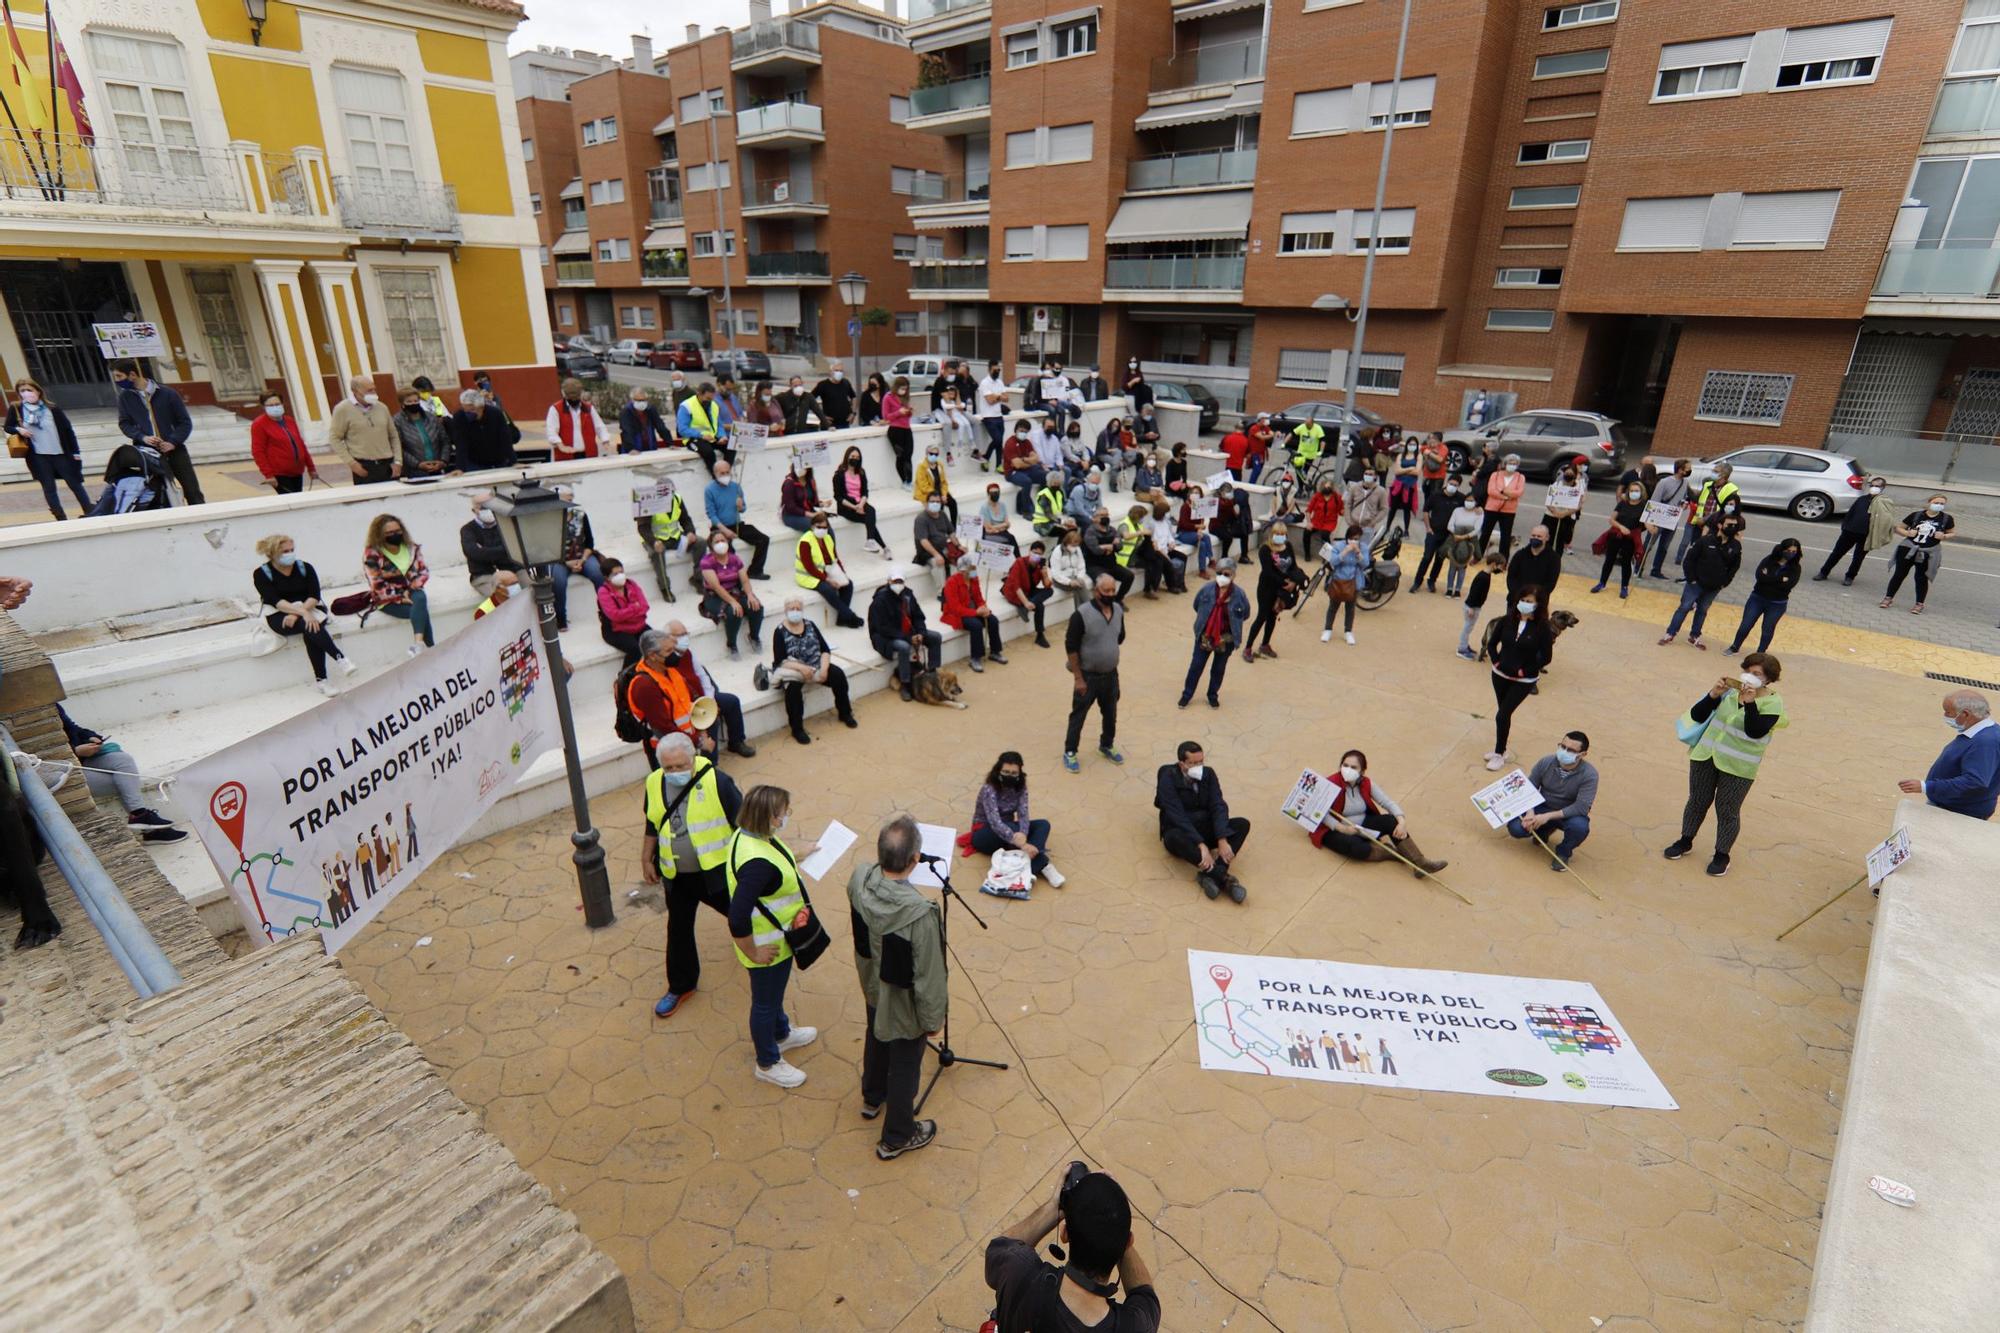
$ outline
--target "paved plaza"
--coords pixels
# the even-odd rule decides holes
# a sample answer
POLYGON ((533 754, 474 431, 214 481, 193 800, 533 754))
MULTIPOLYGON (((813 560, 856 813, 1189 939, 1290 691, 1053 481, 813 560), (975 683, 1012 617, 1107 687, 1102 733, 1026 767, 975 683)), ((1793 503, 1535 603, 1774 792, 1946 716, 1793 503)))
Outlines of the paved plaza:
POLYGON ((1069 883, 1019 903, 976 898, 987 932, 954 913, 953 1043, 960 1053, 1009 1060, 1011 1070, 951 1069, 925 1111, 941 1124, 932 1149, 882 1164, 857 1094, 863 1016, 849 957, 843 890, 851 856, 815 891, 837 943, 818 968, 794 978, 788 1010, 822 1036, 794 1057, 810 1081, 789 1093, 752 1080, 745 979, 716 916, 701 918, 702 988, 669 1022, 651 1016, 663 983, 663 902, 637 875, 641 798, 636 786, 593 803, 610 852, 619 920, 597 934, 582 927, 564 818, 549 817, 450 853, 340 956, 372 997, 628 1275, 642 1328, 973 1330, 989 1308, 979 1263, 985 1240, 1046 1198, 1068 1159, 1087 1155, 1129 1189, 1170 1328, 1334 1329, 1783 1329, 1802 1319, 1866 954, 1872 899, 1857 891, 1782 944, 1772 938, 1857 875, 1862 852, 1885 834, 1899 776, 1922 773, 1944 738, 1927 669, 1966 674, 1991 658, 1791 619, 1777 642, 1790 716, 1748 804, 1729 877, 1704 877, 1704 854, 1667 864, 1686 784, 1672 720, 1727 664, 1720 653, 1654 647, 1664 594, 1602 608, 1567 579, 1556 601, 1584 615, 1515 725, 1517 756, 1531 763, 1568 727, 1587 728, 1604 782, 1580 870, 1602 903, 1531 848, 1487 831, 1466 796, 1484 782, 1492 700, 1485 669, 1454 658, 1457 604, 1406 593, 1358 622, 1360 646, 1319 645, 1313 612, 1281 628, 1278 660, 1232 666, 1220 711, 1173 708, 1190 636, 1186 601, 1135 602, 1125 658, 1121 769, 1087 751, 1081 777, 1056 762, 1068 688, 1057 651, 1012 644, 1012 664, 970 677, 964 713, 868 697, 855 733, 819 718, 810 750, 775 736, 733 775, 788 786, 802 842, 835 816, 865 835, 896 810, 963 827, 984 769, 1008 745, 1026 751, 1035 811, 1056 824, 1051 852, 1069 883), (1594 983, 1681 1108, 1659 1113, 1265 1079, 1198 1068, 1186 960, 1189 948, 1583 980, 1594 983), (1324 769, 1358 746, 1470 908, 1395 866, 1341 862, 1278 821, 1276 807, 1302 765, 1324 769), (1248 904, 1206 901, 1154 838, 1153 773, 1183 737, 1201 738, 1235 810, 1256 823, 1241 864, 1248 904))

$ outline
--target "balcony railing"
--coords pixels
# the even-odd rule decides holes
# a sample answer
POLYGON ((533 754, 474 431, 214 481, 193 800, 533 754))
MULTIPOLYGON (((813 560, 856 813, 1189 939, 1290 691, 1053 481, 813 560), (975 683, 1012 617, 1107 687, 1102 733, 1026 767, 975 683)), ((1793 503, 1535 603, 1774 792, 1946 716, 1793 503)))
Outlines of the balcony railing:
POLYGON ((910 113, 912 118, 924 117, 991 107, 991 76, 983 74, 912 90, 910 97, 910 113))
POLYGON ((917 261, 912 263, 909 288, 916 290, 984 291, 988 285, 988 266, 986 262, 917 261))
POLYGON ((555 263, 555 275, 558 283, 590 284, 594 282, 594 267, 591 259, 557 259, 555 263))
POLYGON ((808 56, 816 61, 820 51, 819 31, 816 24, 793 21, 772 21, 753 25, 745 30, 734 33, 732 39, 732 61, 741 62, 781 52, 793 52, 808 56))
POLYGON ((910 7, 910 22, 914 23, 940 17, 953 12, 990 6, 991 0, 912 0, 910 7))
POLYGON ((829 260, 826 252, 812 251, 782 251, 778 252, 752 253, 747 256, 747 271, 750 278, 829 277, 829 260))
POLYGON ((683 221, 684 216, 684 203, 681 198, 673 199, 654 199, 650 201, 650 219, 654 224, 683 221))
POLYGON ((737 132, 739 139, 781 131, 823 134, 823 120, 821 108, 815 104, 786 101, 743 110, 737 114, 737 132))
POLYGON ((911 197, 912 206, 944 203, 988 201, 990 192, 990 177, 988 173, 969 174, 920 173, 913 178, 911 197))
POLYGON ((1264 70, 1265 44, 1259 38, 1196 47, 1173 55, 1157 57, 1152 62, 1151 90, 1159 92, 1259 78, 1264 70))
POLYGON ((1873 292, 1878 297, 1990 298, 1996 295, 1996 281, 2000 279, 2000 243, 1990 238, 1960 241, 1930 241, 1890 243, 1873 292))
POLYGON ((1128 189, 1133 191, 1249 183, 1254 179, 1257 161, 1257 148, 1208 150, 1172 153, 1128 161, 1128 189))
POLYGON ((686 250, 682 249, 643 250, 641 257, 641 274, 643 280, 660 281, 686 280, 690 277, 686 250))
POLYGON ((401 235, 460 236, 460 227, 455 189, 448 184, 336 176, 333 183, 343 225, 362 231, 401 235))
POLYGON ((768 352, 775 355, 816 356, 820 351, 816 331, 811 329, 773 326, 767 324, 765 330, 766 343, 768 352))
MULTIPOLYGON (((12 201, 110 205, 134 209, 209 212, 259 212, 245 192, 245 159, 235 150, 106 138, 90 140, 68 135, 35 136, 9 129, 0 132, 0 198, 12 201)), ((313 212, 303 173, 288 155, 263 154, 266 199, 263 211, 307 217, 313 212)))
POLYGON ((746 210, 783 207, 824 207, 827 201, 818 194, 812 182, 787 181, 754 181, 749 184, 741 206, 746 210))
POLYGON ((1227 256, 1172 256, 1112 257, 1107 260, 1105 288, 1115 290, 1188 290, 1241 291, 1246 260, 1240 255, 1227 256))

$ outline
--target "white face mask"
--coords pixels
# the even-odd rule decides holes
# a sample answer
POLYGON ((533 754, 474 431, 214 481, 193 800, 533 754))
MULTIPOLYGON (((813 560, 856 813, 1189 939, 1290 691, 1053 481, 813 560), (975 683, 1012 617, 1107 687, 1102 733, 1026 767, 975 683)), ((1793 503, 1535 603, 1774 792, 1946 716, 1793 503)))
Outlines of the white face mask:
POLYGON ((39 391, 25 389, 20 391, 20 396, 23 402, 30 404, 38 404, 41 400, 41 395, 39 391))
POLYGON ((899 596, 903 593, 905 585, 899 581, 893 581, 887 586, 894 595, 899 596))
POLYGON ((1474 511, 1477 507, 1477 501, 1469 496, 1464 503, 1463 508, 1468 511, 1474 511))
POLYGON ((834 382, 840 382, 844 377, 844 372, 838 369, 836 369, 830 372, 830 379, 834 382))
POLYGON ((363 396, 362 401, 363 403, 371 406, 380 403, 379 395, 374 393, 368 393, 363 396))
POLYGON ((1227 589, 1233 581, 1232 575, 1225 573, 1220 573, 1215 576, 1215 581, 1218 587, 1227 589))
POLYGON ((802 623, 804 619, 803 612, 800 610, 792 609, 785 612, 785 619, 788 624, 796 625, 802 623))
POLYGON ((1926 506, 1926 512, 1932 516, 1941 515, 1945 510, 1946 506, 1943 503, 1933 502, 1926 506))
POLYGON ((267 416, 273 419, 282 419, 285 414, 285 408, 281 405, 267 405, 264 409, 267 416))
POLYGON ((621 588, 625 586, 629 577, 621 570, 612 574, 608 578, 608 582, 614 587, 621 588))
POLYGON ((1528 617, 1533 615, 1536 609, 1536 603, 1531 601, 1520 601, 1516 603, 1517 613, 1523 617, 1528 617))
POLYGON ((1282 551, 1288 544, 1288 539, 1281 537, 1273 538, 1272 544, 1273 548, 1282 551))
POLYGON ((726 487, 732 482, 732 475, 729 473, 720 473, 716 475, 715 479, 718 484, 726 487))
POLYGON ((779 817, 774 830, 775 833, 782 833, 789 825, 792 819, 788 811, 787 813, 779 817))
POLYGON ((488 508, 482 507, 476 511, 475 517, 480 526, 491 527, 497 522, 497 516, 488 508))
POLYGON ((671 383, 676 389, 685 385, 685 381, 681 376, 677 375, 672 378, 671 383))
POLYGON ((1518 471, 1518 464, 1513 462, 1508 462, 1503 465, 1505 470, 1510 473, 1518 471))
POLYGON ((1343 780, 1350 784, 1358 783, 1362 775, 1361 769, 1353 765, 1341 765, 1340 773, 1343 780))
POLYGON ((730 547, 727 542, 717 542, 711 544, 711 549, 714 554, 718 556, 724 556, 728 554, 730 547))
POLYGON ((1764 680, 1755 674, 1746 672, 1739 675, 1739 681, 1746 689, 1762 689, 1765 684, 1764 680))
POLYGON ((1205 772, 1205 765, 1198 764, 1190 766, 1185 770, 1189 779, 1198 782, 1201 780, 1205 772))
POLYGON ((1868 488, 1868 494, 1872 496, 1882 494, 1884 488, 1879 485, 1873 485, 1868 488))

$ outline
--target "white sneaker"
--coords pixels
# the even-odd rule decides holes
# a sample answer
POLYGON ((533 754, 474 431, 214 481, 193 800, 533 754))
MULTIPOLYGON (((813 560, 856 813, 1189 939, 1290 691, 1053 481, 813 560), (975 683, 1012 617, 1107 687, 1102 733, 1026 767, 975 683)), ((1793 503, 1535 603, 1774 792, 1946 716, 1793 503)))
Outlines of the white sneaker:
POLYGON ((335 697, 339 692, 335 686, 328 680, 316 680, 315 687, 324 697, 335 697))
POLYGON ((864 543, 864 548, 868 553, 875 554, 881 553, 883 549, 879 544, 872 539, 867 539, 864 543))
POLYGON ((1333 632, 1329 629, 1322 632, 1319 640, 1323 643, 1327 643, 1331 641, 1333 632))
POLYGON ((807 1078, 806 1072, 790 1065, 781 1058, 778 1062, 768 1068, 759 1066, 754 1070, 756 1079, 784 1088, 795 1088, 803 1084, 807 1078))
POLYGON ((809 1026, 794 1026, 786 1037, 778 1043, 778 1048, 782 1054, 808 1045, 817 1039, 817 1028, 809 1026))
POLYGON ((1488 771, 1498 771, 1503 765, 1505 761, 1503 755, 1498 753, 1487 753, 1485 766, 1488 771))
POLYGON ((1354 634, 1350 631, 1344 633, 1345 643, 1351 646, 1356 644, 1356 639, 1354 634))
POLYGON ((344 675, 352 676, 359 669, 351 658, 343 656, 339 660, 340 668, 344 675))
POLYGON ((1046 865, 1042 873, 1042 878, 1052 888, 1062 888, 1065 882, 1065 877, 1052 865, 1046 865))
POLYGON ((408 648, 406 653, 407 657, 414 659, 420 655, 424 650, 424 646, 420 640, 411 644, 408 648))

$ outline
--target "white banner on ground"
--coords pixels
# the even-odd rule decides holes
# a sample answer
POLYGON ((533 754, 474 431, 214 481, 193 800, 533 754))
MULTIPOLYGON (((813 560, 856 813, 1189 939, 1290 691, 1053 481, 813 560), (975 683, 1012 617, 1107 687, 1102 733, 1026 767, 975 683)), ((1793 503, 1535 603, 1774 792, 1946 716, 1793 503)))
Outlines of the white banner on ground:
POLYGON ((1548 487, 1545 499, 1545 508, 1575 510, 1581 509, 1582 490, 1579 486, 1556 483, 1548 487))
POLYGON ((241 914, 248 935, 259 946, 317 926, 332 955, 483 814, 555 739, 553 700, 536 634, 536 604, 520 596, 404 664, 301 715, 187 766, 175 781, 185 809, 241 914))
POLYGON ((1653 526, 1662 531, 1673 531, 1679 527, 1685 512, 1681 505, 1648 501, 1643 509, 1642 516, 1643 522, 1653 526))
POLYGON ((1591 984, 1572 981, 1390 967, 1190 950, 1188 955, 1201 1068, 1220 1071, 1575 1103, 1677 1109, 1675 1103, 1591 984))
POLYGON ((1336 784, 1312 770, 1304 770, 1301 774, 1281 806, 1281 814, 1309 832, 1317 829, 1330 809, 1336 790, 1336 784))
POLYGON ((1472 794, 1471 800, 1493 830, 1501 828, 1514 818, 1532 812, 1544 799, 1523 770, 1515 768, 1500 779, 1472 794))
POLYGON ((1887 839, 1868 852, 1866 859, 1868 881, 1871 887, 1877 886, 1909 858, 1911 851, 1910 835, 1907 828, 1899 828, 1887 839))

